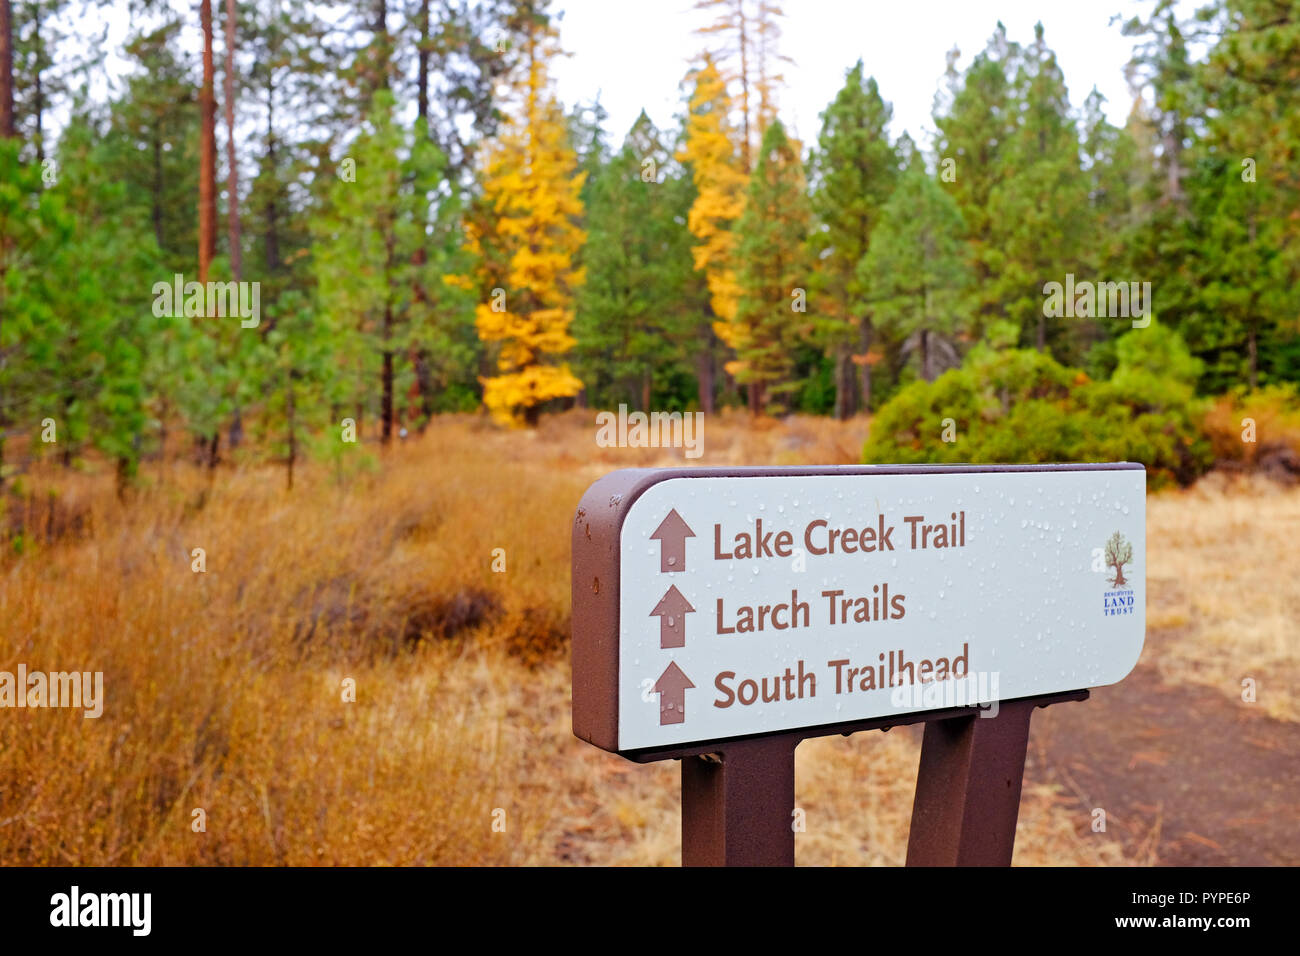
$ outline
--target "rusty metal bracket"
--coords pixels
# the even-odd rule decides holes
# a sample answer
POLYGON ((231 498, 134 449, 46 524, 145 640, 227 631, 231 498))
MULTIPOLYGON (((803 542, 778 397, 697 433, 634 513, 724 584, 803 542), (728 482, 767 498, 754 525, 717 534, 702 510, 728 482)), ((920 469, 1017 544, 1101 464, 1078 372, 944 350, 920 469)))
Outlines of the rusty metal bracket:
POLYGON ((682 812, 682 862, 684 866, 793 866, 795 850, 794 809, 794 751, 803 739, 925 722, 906 862, 908 866, 1008 866, 1011 862, 1032 710, 1055 703, 1088 699, 1088 689, 999 702, 997 716, 982 716, 983 708, 956 708, 712 743, 675 752, 644 751, 629 757, 642 763, 675 757, 681 760, 682 812))

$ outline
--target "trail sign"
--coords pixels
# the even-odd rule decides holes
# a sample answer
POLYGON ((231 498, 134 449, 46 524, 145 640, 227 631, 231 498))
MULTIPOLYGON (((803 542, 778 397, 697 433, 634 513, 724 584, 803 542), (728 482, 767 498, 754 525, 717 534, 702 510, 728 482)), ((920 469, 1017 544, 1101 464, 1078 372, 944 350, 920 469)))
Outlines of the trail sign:
POLYGON ((707 742, 825 726, 829 733, 844 723, 1024 698, 1115 683, 1133 669, 1144 637, 1145 473, 1140 464, 1099 465, 626 470, 612 473, 591 486, 578 510, 573 531, 573 732, 597 746, 618 753, 666 755, 707 742))

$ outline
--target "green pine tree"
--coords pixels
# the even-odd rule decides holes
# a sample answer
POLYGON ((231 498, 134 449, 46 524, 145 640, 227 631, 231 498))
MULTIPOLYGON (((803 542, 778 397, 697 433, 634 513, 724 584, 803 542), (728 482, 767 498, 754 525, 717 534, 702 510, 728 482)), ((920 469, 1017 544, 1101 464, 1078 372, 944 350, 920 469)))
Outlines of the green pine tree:
POLYGON ((745 210, 738 223, 740 266, 738 280, 740 293, 735 324, 737 359, 728 366, 738 383, 751 385, 751 412, 783 413, 791 409, 800 384, 794 376, 798 346, 811 337, 811 320, 806 310, 809 270, 806 244, 812 217, 798 145, 788 137, 783 124, 775 119, 765 133, 750 185, 745 210))
POLYGON ((874 77, 864 79, 861 59, 846 75, 846 82, 822 115, 822 130, 810 164, 813 186, 811 201, 816 222, 810 242, 817 266, 811 285, 817 306, 819 339, 833 357, 837 418, 852 416, 857 406, 852 361, 857 360, 861 375, 861 402, 864 409, 870 408, 872 387, 869 353, 874 341, 871 314, 865 307, 866 291, 859 280, 858 265, 867 252, 882 209, 895 187, 898 176, 897 158, 888 140, 887 128, 893 109, 881 99, 874 77))
POLYGON ((1042 24, 1036 25, 1034 42, 1022 51, 1012 89, 1018 122, 1001 156, 1003 179, 990 190, 989 241, 980 262, 993 270, 983 294, 985 303, 996 303, 999 313, 1019 328, 1021 342, 1045 352, 1050 344, 1057 359, 1070 362, 1078 357, 1088 319, 1049 320, 1045 314, 1043 288, 1048 281, 1064 282, 1067 273, 1078 273, 1087 253, 1088 189, 1080 164, 1080 146, 1063 76, 1052 51, 1046 46, 1042 24))
POLYGON ((0 357, 0 490, 15 469, 5 460, 5 435, 11 428, 38 433, 45 412, 56 403, 62 376, 50 377, 56 371, 59 340, 66 318, 55 305, 62 278, 52 267, 76 229, 64 195, 45 186, 42 165, 20 160, 24 145, 17 138, 0 138, 0 357))
POLYGON ((586 201, 588 239, 583 253, 587 279, 577 297, 575 371, 585 384, 589 400, 600 406, 624 402, 643 409, 681 403, 664 394, 664 388, 691 374, 685 361, 694 343, 688 289, 693 273, 689 234, 682 226, 689 204, 681 169, 673 164, 670 151, 643 110, 632 127, 621 150, 594 173, 586 201))
POLYGON ((146 441, 148 357, 164 320, 153 314, 151 288, 160 268, 160 252, 151 233, 148 207, 112 176, 112 152, 118 146, 83 112, 77 111, 63 132, 57 149, 60 180, 53 188, 63 194, 76 227, 47 266, 60 279, 53 289, 51 323, 42 332, 52 340, 50 380, 59 383, 45 410, 61 424, 59 449, 67 462, 88 442, 115 463, 120 492, 135 475, 146 441))
POLYGON ((1013 84, 1021 53, 1019 45, 1009 41, 1001 21, 985 47, 963 73, 958 71, 956 49, 948 57, 945 91, 936 104, 934 119, 938 132, 935 147, 940 166, 948 171, 942 183, 956 202, 966 228, 967 258, 972 270, 972 333, 981 339, 990 325, 1006 318, 997 282, 1003 263, 994 233, 994 190, 1015 173, 1007 157, 1016 129, 1016 96, 1013 84))
POLYGON ((416 371, 414 355, 451 342, 464 342, 462 331, 470 319, 466 294, 443 279, 463 268, 456 230, 459 209, 455 194, 442 190, 445 161, 419 121, 414 131, 400 129, 394 118, 394 99, 387 90, 377 92, 369 119, 347 154, 355 164, 355 176, 338 176, 330 187, 328 204, 315 221, 315 271, 321 307, 336 330, 336 346, 347 396, 344 406, 353 409, 359 426, 365 412, 378 412, 381 441, 388 442, 396 432, 399 417, 418 421, 423 411, 403 404, 402 393, 409 391, 416 371))
POLYGON ((962 239, 964 224, 955 199, 926 170, 918 154, 913 154, 885 208, 868 253, 861 263, 859 280, 868 290, 868 300, 882 334, 894 345, 894 352, 906 361, 915 356, 918 377, 930 382, 944 369, 958 364, 957 338, 969 322, 967 308, 971 276, 962 239))
POLYGON ((1240 383, 1253 388, 1281 377, 1295 378, 1300 371, 1300 290, 1300 222, 1293 211, 1300 208, 1300 186, 1294 173, 1295 157, 1300 150, 1300 89, 1277 78, 1294 76, 1300 68, 1300 53, 1294 41, 1300 33, 1300 10, 1262 0, 1225 0, 1219 39, 1197 73, 1198 84, 1213 107, 1205 117, 1203 138, 1187 152, 1193 172, 1186 191, 1194 208, 1194 253, 1188 263, 1200 286, 1199 300, 1178 327, 1209 364, 1209 380, 1216 389, 1240 383))

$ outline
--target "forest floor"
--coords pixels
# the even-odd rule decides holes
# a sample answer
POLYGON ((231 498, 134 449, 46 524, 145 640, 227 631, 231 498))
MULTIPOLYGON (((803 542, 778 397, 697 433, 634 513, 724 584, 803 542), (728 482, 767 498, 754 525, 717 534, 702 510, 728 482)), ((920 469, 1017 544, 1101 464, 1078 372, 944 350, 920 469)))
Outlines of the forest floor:
MULTIPOLYGON (((680 450, 598 448, 590 412, 546 418, 535 432, 506 433, 473 416, 448 417, 381 454, 370 468, 309 465, 287 492, 281 468, 234 462, 211 476, 181 460, 145 465, 141 490, 118 501, 109 474, 33 470, 21 482, 42 492, 8 518, 24 530, 25 552, 0 559, 0 668, 103 670, 107 696, 103 717, 34 709, 0 711, 0 864, 676 864, 680 854, 678 765, 634 765, 573 738, 569 713, 569 525, 582 490, 607 470, 628 466, 847 463, 858 460, 869 423, 800 418, 753 423, 739 414, 710 418, 702 458, 685 460, 680 450), (497 549, 504 549, 506 573, 490 570, 497 549)), ((1191 489, 1153 494, 1148 501, 1148 633, 1139 667, 1120 684, 1094 690, 1091 699, 1035 711, 1014 860, 1019 865, 1270 864, 1300 862, 1300 587, 1300 488, 1212 476, 1191 489)), ((797 805, 806 812, 795 850, 801 864, 898 865, 904 861, 921 730, 902 728, 805 742, 797 752, 797 805)))

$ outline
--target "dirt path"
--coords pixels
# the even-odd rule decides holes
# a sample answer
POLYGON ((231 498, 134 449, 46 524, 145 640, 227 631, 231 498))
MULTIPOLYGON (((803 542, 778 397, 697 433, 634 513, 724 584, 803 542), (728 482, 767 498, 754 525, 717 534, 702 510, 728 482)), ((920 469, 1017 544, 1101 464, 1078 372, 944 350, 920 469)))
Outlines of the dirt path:
POLYGON ((1106 810, 1108 833, 1124 842, 1126 853, 1139 863, 1170 865, 1300 865, 1300 724, 1274 720, 1250 704, 1235 703, 1211 689, 1165 685, 1152 667, 1140 665, 1122 683, 1094 690, 1089 701, 1056 705, 1034 712, 1027 776, 1058 783, 1081 804, 1081 831, 1089 832, 1093 807, 1106 810))

